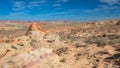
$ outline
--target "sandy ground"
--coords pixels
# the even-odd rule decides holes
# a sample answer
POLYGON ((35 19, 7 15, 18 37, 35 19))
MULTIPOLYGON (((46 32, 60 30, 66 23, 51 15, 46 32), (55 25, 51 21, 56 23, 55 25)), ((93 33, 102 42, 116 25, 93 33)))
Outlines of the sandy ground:
MULTIPOLYGON (((112 21, 106 21, 104 22, 102 21, 94 23, 65 23, 57 24, 53 23, 49 24, 45 24, 45 26, 38 24, 34 26, 30 26, 29 28, 28 24, 26 25, 27 24, 17 26, 18 24, 16 25, 12 24, 12 26, 9 26, 11 28, 7 28, 5 30, 4 26, 1 30, 1 32, 0 37, 1 35, 0 44, 0 68, 120 68, 120 29, 119 20, 114 20, 112 21), (6 33, 8 34, 4 33, 7 31, 12 31, 16 32, 16 34, 6 33), (44 27, 45 31, 43 31, 43 29, 44 27), (10 36, 11 34, 11 37, 7 37, 10 36)), ((7 27, 9 25, 5 26, 7 27)))

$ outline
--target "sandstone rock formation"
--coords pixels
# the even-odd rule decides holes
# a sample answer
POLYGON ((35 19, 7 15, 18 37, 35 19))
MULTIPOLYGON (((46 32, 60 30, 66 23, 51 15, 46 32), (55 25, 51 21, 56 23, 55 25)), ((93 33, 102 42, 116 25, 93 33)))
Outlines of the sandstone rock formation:
POLYGON ((31 31, 38 31, 42 33, 43 33, 47 32, 42 28, 40 26, 38 23, 32 23, 29 27, 28 32, 27 30, 26 35, 31 31))
POLYGON ((4 63, 2 66, 2 68, 31 68, 32 67, 33 68, 35 65, 38 65, 38 66, 37 68, 39 68, 39 66, 38 63, 39 64, 44 61, 44 59, 48 58, 53 56, 52 51, 51 49, 43 48, 39 49, 37 49, 33 51, 31 51, 28 53, 22 53, 15 56, 5 62, 4 63))
POLYGON ((120 20, 119 20, 116 25, 120 25, 120 20))

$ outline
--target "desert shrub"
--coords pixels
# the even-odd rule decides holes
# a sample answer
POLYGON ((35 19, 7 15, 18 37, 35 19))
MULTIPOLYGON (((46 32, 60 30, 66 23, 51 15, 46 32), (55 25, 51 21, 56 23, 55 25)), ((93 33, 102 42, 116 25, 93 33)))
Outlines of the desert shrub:
POLYGON ((75 35, 67 35, 67 40, 68 38, 71 42, 76 41, 80 39, 80 37, 75 35))
POLYGON ((107 35, 103 36, 91 37, 85 39, 85 42, 90 44, 94 44, 94 43, 98 45, 98 46, 107 45, 105 44, 112 45, 118 45, 116 46, 120 45, 120 35, 107 35))
POLYGON ((59 56, 64 55, 62 54, 67 54, 69 50, 68 47, 62 47, 58 49, 53 52, 55 53, 59 56))
POLYGON ((112 39, 114 40, 109 40, 108 43, 109 45, 113 45, 118 46, 120 45, 120 39, 112 39))
POLYGON ((16 48, 13 44, 11 47, 13 49, 17 49, 17 46, 16 48))
POLYGON ((97 44, 99 46, 103 46, 107 44, 107 42, 106 38, 93 37, 89 37, 91 38, 87 38, 85 41, 86 43, 93 44, 97 44))
POLYGON ((59 61, 63 63, 67 61, 65 60, 67 59, 63 58, 59 61))
POLYGON ((118 39, 120 39, 120 35, 108 35, 107 37, 111 40, 118 39))
POLYGON ((120 59, 119 61, 120 57, 120 53, 117 53, 113 55, 104 59, 104 61, 108 62, 109 63, 113 62, 111 63, 115 66, 118 66, 114 68, 120 68, 120 59))
POLYGON ((76 41, 80 39, 80 37, 73 33, 67 33, 61 32, 57 34, 61 37, 60 40, 61 41, 63 41, 66 40, 64 41, 69 40, 71 42, 72 42, 76 41))
POLYGON ((11 41, 7 39, 5 42, 8 43, 11 41))
POLYGON ((94 42, 98 44, 98 46, 102 46, 107 44, 107 43, 106 39, 102 38, 98 39, 94 42))
POLYGON ((108 38, 108 42, 106 42, 110 45, 118 45, 116 46, 120 45, 120 35, 114 34, 112 35, 107 35, 106 37, 108 38))
POLYGON ((78 43, 75 43, 75 47, 78 48, 82 46, 78 43))
POLYGON ((80 53, 78 53, 74 55, 75 59, 75 60, 79 60, 81 55, 83 54, 80 53))
POLYGON ((81 30, 77 29, 72 29, 70 32, 70 34, 75 34, 81 30))

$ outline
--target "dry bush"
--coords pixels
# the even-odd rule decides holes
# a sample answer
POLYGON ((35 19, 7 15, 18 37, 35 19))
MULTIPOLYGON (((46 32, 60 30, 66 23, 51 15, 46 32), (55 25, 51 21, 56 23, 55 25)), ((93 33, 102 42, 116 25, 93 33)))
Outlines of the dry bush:
POLYGON ((97 44, 99 46, 103 46, 108 44, 109 45, 118 45, 116 46, 120 45, 120 35, 108 35, 104 36, 100 36, 94 37, 89 37, 85 39, 85 42, 91 44, 97 44))
POLYGON ((80 37, 76 35, 76 31, 71 31, 70 33, 60 32, 57 34, 61 37, 60 40, 63 41, 68 41, 72 42, 76 41, 80 39, 80 37))
POLYGON ((90 37, 86 39, 85 42, 91 44, 97 44, 99 46, 103 46, 107 44, 107 42, 105 38, 94 37, 90 37))

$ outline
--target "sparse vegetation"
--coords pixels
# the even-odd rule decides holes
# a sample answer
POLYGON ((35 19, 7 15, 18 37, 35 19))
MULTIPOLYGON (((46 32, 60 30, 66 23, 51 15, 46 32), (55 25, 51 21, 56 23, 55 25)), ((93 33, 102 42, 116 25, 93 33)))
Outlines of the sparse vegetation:
POLYGON ((67 59, 63 58, 59 61, 63 63, 67 61, 65 60, 67 59))
POLYGON ((120 61, 119 63, 120 57, 120 27, 116 26, 116 23, 112 23, 115 21, 105 21, 107 22, 88 23, 50 23, 44 26, 47 32, 42 33, 38 26, 27 28, 28 27, 27 24, 17 24, 19 23, 13 24, 8 24, 6 23, 2 29, 1 31, 0 29, 0 67, 7 68, 6 66, 11 67, 15 67, 19 66, 27 68, 30 67, 39 67, 40 64, 41 68, 49 68, 47 67, 56 68, 66 68, 64 67, 71 68, 112 68, 112 66, 115 66, 115 68, 119 68, 120 66, 120 61), (9 26, 13 28, 11 29, 6 28, 3 28, 6 27, 9 26), (31 33, 30 34, 26 34, 26 30, 28 32, 30 31, 31 33), (35 30, 28 30, 32 28, 35 30), (21 29, 17 29, 19 28, 21 28, 21 29), (2 57, 2 61, 1 59, 2 57))
POLYGON ((120 35, 103 35, 105 36, 102 35, 100 36, 94 37, 90 37, 86 39, 85 40, 86 43, 93 44, 97 44, 98 46, 111 45, 120 45, 120 35))
POLYGON ((107 40, 105 38, 93 37, 89 37, 91 38, 87 38, 85 41, 86 43, 93 44, 97 44, 99 46, 103 46, 107 44, 107 40))

